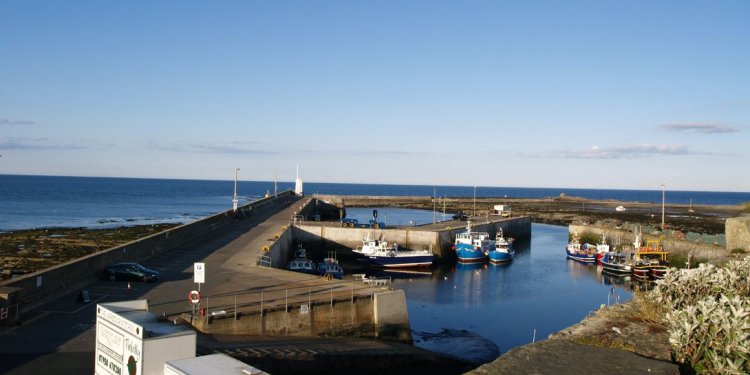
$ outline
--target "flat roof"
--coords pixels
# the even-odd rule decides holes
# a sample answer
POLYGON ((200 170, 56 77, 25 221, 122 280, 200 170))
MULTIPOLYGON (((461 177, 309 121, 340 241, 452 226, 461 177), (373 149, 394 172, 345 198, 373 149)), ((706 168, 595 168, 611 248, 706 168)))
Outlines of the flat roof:
POLYGON ((164 365, 183 373, 188 374, 223 375, 223 374, 234 375, 262 375, 267 373, 242 362, 222 353, 214 354, 190 358, 168 361, 164 365))

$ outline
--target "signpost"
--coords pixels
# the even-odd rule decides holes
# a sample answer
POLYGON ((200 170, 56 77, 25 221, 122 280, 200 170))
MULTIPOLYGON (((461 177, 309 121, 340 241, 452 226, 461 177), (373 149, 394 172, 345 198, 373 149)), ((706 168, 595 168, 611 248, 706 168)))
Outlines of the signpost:
POLYGON ((205 283, 205 263, 201 262, 195 262, 194 265, 194 282, 198 284, 198 290, 191 291, 189 295, 189 299, 192 305, 193 309, 193 315, 196 315, 196 311, 199 310, 199 306, 200 300, 199 294, 202 283, 205 283))

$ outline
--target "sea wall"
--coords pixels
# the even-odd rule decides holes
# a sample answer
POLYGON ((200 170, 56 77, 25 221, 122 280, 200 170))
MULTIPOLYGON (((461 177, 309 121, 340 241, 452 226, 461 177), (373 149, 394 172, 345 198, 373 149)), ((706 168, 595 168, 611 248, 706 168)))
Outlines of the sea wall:
POLYGON ((21 307, 22 311, 44 302, 51 297, 57 297, 61 293, 66 293, 96 280, 101 274, 104 267, 115 263, 129 261, 140 262, 174 248, 205 234, 218 230, 244 217, 253 215, 253 211, 270 203, 277 199, 293 195, 292 191, 286 191, 279 194, 277 198, 271 197, 258 200, 238 208, 238 213, 228 210, 209 217, 124 244, 43 270, 13 279, 0 282, 0 286, 4 286, 20 288, 17 295, 17 300, 21 307))
MULTIPOLYGON (((294 237, 299 241, 322 248, 327 248, 335 245, 350 248, 355 248, 362 245, 362 239, 368 234, 373 238, 378 238, 391 243, 396 243, 400 246, 409 249, 432 249, 434 255, 439 259, 452 259, 455 255, 451 248, 455 240, 456 234, 466 231, 466 226, 446 226, 432 230, 419 227, 388 228, 384 229, 358 228, 350 228, 306 222, 294 225, 294 237)), ((518 217, 516 218, 501 218, 491 219, 486 222, 481 222, 473 224, 473 230, 488 232, 493 238, 500 227, 506 236, 510 236, 522 240, 531 238, 531 219, 527 217, 518 217)))
MULTIPOLYGON (((666 251, 679 254, 686 257, 691 251, 693 257, 697 259, 706 259, 708 260, 721 257, 726 255, 726 250, 723 246, 707 244, 669 238, 663 238, 657 235, 643 234, 643 244, 650 240, 657 240, 663 247, 666 251)), ((621 230, 610 228, 606 228, 588 225, 568 225, 569 233, 576 233, 581 234, 587 232, 600 236, 605 234, 609 242, 619 238, 622 244, 628 245, 632 245, 635 239, 635 234, 630 231, 621 230)))
POLYGON ((387 339, 411 343, 411 336, 404 291, 400 290, 377 293, 367 297, 336 299, 329 301, 315 301, 311 304, 304 303, 261 310, 240 312, 236 317, 232 314, 198 317, 183 313, 183 319, 190 321, 195 328, 206 334, 245 335, 286 336, 365 337, 387 339))
POLYGON ((750 253, 750 217, 745 216, 743 217, 730 218, 726 220, 725 230, 726 236, 727 250, 730 252, 735 249, 742 249, 750 253))

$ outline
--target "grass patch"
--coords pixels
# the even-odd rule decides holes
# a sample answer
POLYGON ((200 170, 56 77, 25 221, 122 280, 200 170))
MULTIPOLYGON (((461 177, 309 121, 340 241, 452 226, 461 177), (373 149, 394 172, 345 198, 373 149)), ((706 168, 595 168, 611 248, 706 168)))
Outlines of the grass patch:
MULTIPOLYGON (((673 253, 669 255, 669 266, 674 267, 680 269, 686 268, 687 260, 687 256, 677 253, 673 253)), ((704 260, 697 259, 696 257, 692 257, 690 264, 690 268, 696 268, 699 264, 704 262, 704 260)))
POLYGON ((747 253, 745 249, 739 248, 735 248, 731 250, 731 254, 745 254, 747 253))

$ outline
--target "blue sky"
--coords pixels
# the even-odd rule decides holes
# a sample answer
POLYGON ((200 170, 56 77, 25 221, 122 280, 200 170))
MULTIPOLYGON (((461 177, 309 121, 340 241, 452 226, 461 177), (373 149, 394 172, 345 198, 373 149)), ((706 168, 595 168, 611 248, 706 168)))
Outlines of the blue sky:
POLYGON ((243 180, 293 180, 296 162, 305 181, 536 187, 658 189, 662 181, 675 190, 750 191, 750 1, 473 1, 469 2, 407 1, 190 2, 186 1, 77 2, 5 1, 0 5, 0 173, 54 175, 232 179, 237 167, 243 180))

